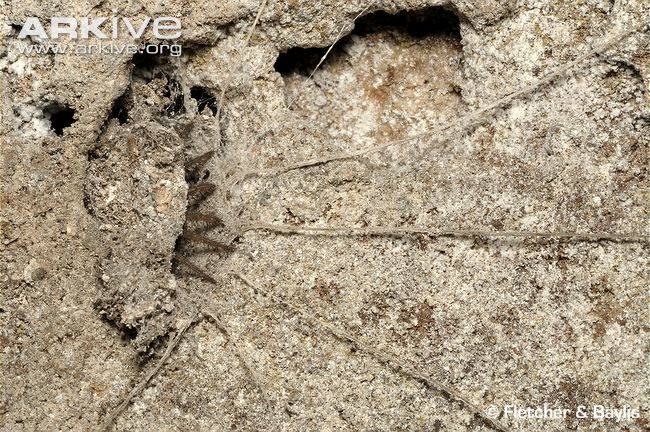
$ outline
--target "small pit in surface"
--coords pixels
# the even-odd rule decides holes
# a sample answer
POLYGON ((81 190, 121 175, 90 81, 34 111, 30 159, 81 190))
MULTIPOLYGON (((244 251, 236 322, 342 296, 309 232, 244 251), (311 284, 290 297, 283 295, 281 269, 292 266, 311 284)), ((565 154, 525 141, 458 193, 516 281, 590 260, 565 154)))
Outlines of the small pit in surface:
POLYGON ((130 89, 127 89, 120 97, 115 100, 112 106, 111 111, 109 118, 116 118, 120 125, 127 124, 129 117, 129 112, 133 102, 132 99, 132 95, 130 89))
POLYGON ((43 111, 45 118, 49 119, 51 128, 57 136, 62 136, 64 133, 64 129, 68 128, 76 121, 75 117, 76 111, 68 105, 57 102, 53 102, 45 107, 43 111))
POLYGON ((199 86, 195 86, 191 88, 190 94, 192 98, 196 100, 197 104, 197 109, 199 113, 203 112, 207 107, 215 116, 218 110, 216 101, 216 97, 207 89, 203 87, 199 86))

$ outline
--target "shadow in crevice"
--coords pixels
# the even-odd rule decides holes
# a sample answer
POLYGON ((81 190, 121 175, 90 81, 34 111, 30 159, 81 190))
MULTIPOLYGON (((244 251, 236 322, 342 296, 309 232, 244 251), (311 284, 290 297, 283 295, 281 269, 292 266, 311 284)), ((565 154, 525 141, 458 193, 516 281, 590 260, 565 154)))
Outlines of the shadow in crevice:
POLYGON ((127 123, 129 118, 129 112, 132 107, 133 103, 132 91, 128 87, 123 94, 115 100, 111 108, 111 111, 109 116, 109 120, 114 118, 117 119, 120 125, 123 125, 127 123))
MULTIPOLYGON (((354 30, 334 46, 324 63, 334 62, 343 53, 343 49, 354 35, 359 36, 365 36, 376 33, 385 32, 401 33, 417 39, 444 37, 461 41, 459 17, 454 13, 442 7, 429 7, 410 11, 403 11, 393 14, 381 10, 363 16, 356 20, 354 30)), ((308 76, 326 53, 329 47, 293 47, 279 55, 274 66, 276 71, 285 76, 293 74, 308 76)))
POLYGON ((218 111, 217 103, 216 102, 216 98, 207 88, 199 86, 193 86, 190 90, 190 96, 196 100, 197 106, 197 111, 200 113, 204 111, 207 107, 213 115, 216 115, 218 111))
POLYGON ((75 117, 76 111, 68 105, 57 102, 52 102, 43 109, 44 116, 50 120, 51 128, 57 136, 62 136, 64 132, 64 129, 69 127, 76 121, 75 117))

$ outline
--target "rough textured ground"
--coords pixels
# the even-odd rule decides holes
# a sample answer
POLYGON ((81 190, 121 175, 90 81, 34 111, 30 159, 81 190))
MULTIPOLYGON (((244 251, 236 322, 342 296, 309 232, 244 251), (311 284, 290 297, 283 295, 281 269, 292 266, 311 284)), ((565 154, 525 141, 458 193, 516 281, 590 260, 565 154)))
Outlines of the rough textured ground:
POLYGON ((470 237, 318 235, 243 228, 254 224, 298 230, 309 227, 425 227, 438 230, 594 233, 648 235, 648 148, 650 133, 650 37, 647 30, 636 33, 544 85, 462 127, 431 134, 354 158, 285 171, 294 162, 353 152, 441 127, 539 79, 615 35, 648 22, 648 1, 388 1, 371 3, 355 1, 268 2, 248 46, 243 44, 260 5, 257 1, 162 2, 84 1, 47 3, 3 0, 0 50, 0 279, 1 431, 98 430, 114 412, 113 430, 411 430, 640 431, 648 429, 648 237, 628 242, 484 235, 470 237), (114 11, 123 16, 180 16, 183 24, 183 56, 19 54, 13 45, 26 16, 110 16, 114 11), (641 408, 641 418, 622 421, 585 419, 543 420, 502 418, 492 425, 483 411, 508 404, 536 407, 545 404, 575 410, 579 405, 641 408), (115 409, 157 364, 176 334, 187 328, 168 360, 122 412, 115 409), (201 229, 208 238, 235 248, 227 253, 200 242, 177 241, 182 232, 201 229), (187 210, 216 213, 226 226, 212 228, 185 219, 187 210), (201 167, 186 173, 187 162, 210 150, 216 154, 201 167), (66 107, 74 111, 74 123, 59 131, 57 117, 66 107), (213 195, 197 196, 191 189, 208 181, 217 185, 213 195), (311 70, 339 35, 343 36, 314 74, 311 70), (206 274, 182 262, 171 263, 179 254, 206 274))

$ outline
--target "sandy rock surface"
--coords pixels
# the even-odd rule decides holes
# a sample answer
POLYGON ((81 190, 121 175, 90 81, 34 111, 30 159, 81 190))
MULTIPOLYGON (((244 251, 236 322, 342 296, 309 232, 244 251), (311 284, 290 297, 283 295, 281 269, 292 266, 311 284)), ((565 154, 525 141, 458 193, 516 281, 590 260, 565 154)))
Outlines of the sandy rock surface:
MULTIPOLYGON (((173 430, 592 431, 647 431, 648 417, 648 146, 650 142, 650 41, 648 0, 390 1, 160 1, 91 0, 48 2, 0 0, 0 344, 1 368, 0 431, 173 430), (52 16, 178 17, 182 21, 181 54, 24 52, 24 45, 53 42, 18 36, 27 17, 37 17, 48 27, 52 16), (559 418, 539 419, 507 414, 505 406, 544 407, 567 409, 559 418), (622 419, 594 419, 594 405, 626 412, 622 419)), ((137 42, 123 30, 113 44, 161 45, 149 28, 137 42)))

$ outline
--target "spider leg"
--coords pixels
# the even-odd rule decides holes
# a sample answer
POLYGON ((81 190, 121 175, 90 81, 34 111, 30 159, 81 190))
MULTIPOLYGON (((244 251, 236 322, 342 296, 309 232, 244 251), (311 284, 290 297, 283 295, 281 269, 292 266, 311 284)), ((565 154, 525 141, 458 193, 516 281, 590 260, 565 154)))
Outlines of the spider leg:
POLYGON ((213 151, 209 151, 201 155, 191 159, 186 163, 185 167, 186 173, 194 173, 200 170, 204 167, 207 162, 212 158, 215 152, 213 151))
POLYGON ((188 211, 186 214, 186 220, 192 222, 203 223, 206 227, 210 228, 215 227, 225 227, 224 222, 216 214, 212 213, 204 213, 188 211))
POLYGON ((217 286, 217 281, 209 275, 202 269, 198 266, 194 264, 184 257, 176 253, 173 258, 175 262, 184 266, 188 268, 195 273, 201 278, 217 286))
POLYGON ((195 196, 197 195, 203 198, 208 195, 209 195, 215 191, 216 187, 213 183, 203 182, 202 183, 190 185, 188 188, 188 196, 195 196))

